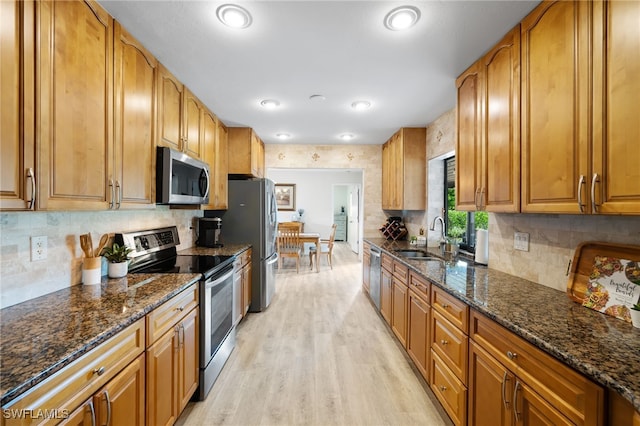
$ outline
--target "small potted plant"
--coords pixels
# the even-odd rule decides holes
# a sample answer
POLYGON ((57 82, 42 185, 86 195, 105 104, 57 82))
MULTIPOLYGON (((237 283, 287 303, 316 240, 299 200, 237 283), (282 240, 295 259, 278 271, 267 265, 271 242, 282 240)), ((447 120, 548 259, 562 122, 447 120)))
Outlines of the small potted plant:
POLYGON ((631 307, 630 312, 632 323, 634 327, 639 328, 640 328, 640 300, 635 304, 631 307))
POLYGON ((125 245, 120 245, 117 243, 113 243, 112 247, 104 247, 102 254, 108 261, 108 276, 111 278, 120 278, 126 276, 128 271, 128 255, 133 250, 125 245))

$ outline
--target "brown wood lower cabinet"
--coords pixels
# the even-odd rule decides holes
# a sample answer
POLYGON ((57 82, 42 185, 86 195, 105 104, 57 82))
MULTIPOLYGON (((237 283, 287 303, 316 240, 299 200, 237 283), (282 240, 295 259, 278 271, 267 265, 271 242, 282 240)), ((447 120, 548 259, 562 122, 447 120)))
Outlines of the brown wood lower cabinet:
POLYGON ((467 387, 462 383, 433 350, 431 352, 430 379, 431 388, 436 396, 451 419, 456 426, 462 426, 466 425, 467 401, 467 387))
POLYGON ((392 304, 392 274, 388 270, 383 267, 381 270, 380 295, 380 312, 383 317, 388 324, 392 323, 391 322, 392 304))
POLYGON ((173 424, 186 405, 197 388, 199 368, 198 361, 198 308, 192 310, 147 349, 147 380, 146 384, 147 394, 147 425, 162 425, 173 424))
POLYGON ((470 316, 471 355, 469 365, 470 389, 469 396, 469 425, 567 425, 600 426, 605 424, 604 409, 604 392, 601 387, 486 317, 472 310, 470 316), (498 423, 499 418, 507 423, 498 423), (494 411, 499 406, 504 407, 494 411))
POLYGON ((406 284, 394 276, 392 280, 392 299, 391 326, 392 330, 402 345, 402 346, 406 348, 407 338, 407 322, 408 300, 408 288, 406 284))
POLYGON ((430 341, 429 332, 430 327, 429 323, 430 307, 428 303, 412 289, 409 290, 408 315, 408 330, 406 350, 408 354, 413 361, 416 367, 425 379, 429 380, 428 370, 429 366, 430 341))

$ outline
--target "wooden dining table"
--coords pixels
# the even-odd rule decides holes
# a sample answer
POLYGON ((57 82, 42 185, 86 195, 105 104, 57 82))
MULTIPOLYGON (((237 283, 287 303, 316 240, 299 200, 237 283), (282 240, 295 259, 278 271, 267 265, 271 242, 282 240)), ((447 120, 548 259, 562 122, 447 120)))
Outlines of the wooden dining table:
MULTIPOLYGON (((320 244, 320 233, 299 233, 299 239, 301 243, 314 243, 316 247, 315 253, 319 252, 320 244)), ((311 269, 313 269, 313 258, 314 252, 309 251, 309 256, 311 269)), ((319 263, 317 258, 316 261, 316 271, 319 272, 319 263)))

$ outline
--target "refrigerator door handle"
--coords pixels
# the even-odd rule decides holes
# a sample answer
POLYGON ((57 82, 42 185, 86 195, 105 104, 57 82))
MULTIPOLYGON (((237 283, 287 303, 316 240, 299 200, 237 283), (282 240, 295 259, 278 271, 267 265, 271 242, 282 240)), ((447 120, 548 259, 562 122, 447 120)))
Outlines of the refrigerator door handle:
POLYGON ((274 253, 273 258, 273 259, 268 261, 267 264, 268 265, 270 265, 276 263, 278 261, 279 257, 277 253, 274 253))

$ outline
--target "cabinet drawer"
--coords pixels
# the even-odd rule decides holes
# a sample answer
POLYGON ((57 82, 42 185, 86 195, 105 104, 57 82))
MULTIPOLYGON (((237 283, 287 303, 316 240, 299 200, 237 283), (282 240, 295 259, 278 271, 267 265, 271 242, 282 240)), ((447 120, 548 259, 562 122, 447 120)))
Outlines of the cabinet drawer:
MULTIPOLYGON (((9 403, 2 409, 19 410, 47 410, 52 413, 54 409, 62 416, 65 412, 69 414, 109 381, 134 360, 144 351, 145 337, 144 319, 142 318, 127 328, 62 369, 41 383, 9 403)), ((5 425, 21 424, 19 425, 39 424, 45 419, 34 417, 30 422, 28 418, 19 418, 5 419, 5 425)))
POLYGON ((198 305, 198 285, 194 284, 189 287, 151 312, 146 316, 147 334, 147 347, 151 346, 156 340, 172 327, 193 308, 198 305))
POLYGON ((392 264, 392 272, 394 276, 395 277, 400 280, 406 285, 408 281, 408 267, 394 260, 392 264))
POLYGON ((468 337, 461 331, 450 323, 438 311, 433 311, 432 318, 431 337, 432 335, 431 347, 447 365, 462 383, 466 384, 467 380, 468 337))
POLYGON ((409 287, 415 291, 427 304, 430 304, 430 283, 425 279, 420 276, 416 273, 410 269, 409 274, 409 287))
POLYGON ((431 301, 432 307, 441 314, 454 325, 461 330, 466 333, 468 332, 468 322, 469 308, 465 303, 457 299, 443 290, 435 286, 432 286, 431 301))
POLYGON ((577 372, 503 327, 472 309, 470 337, 521 379, 525 383, 577 425, 596 425, 603 424, 604 408, 604 390, 599 386, 577 372))
POLYGON ((381 266, 388 271, 391 272, 393 271, 393 258, 388 255, 382 252, 381 257, 381 266))
POLYGON ((448 368, 442 361, 434 351, 431 351, 430 381, 432 390, 448 414, 455 425, 466 425, 467 403, 467 389, 448 368))

